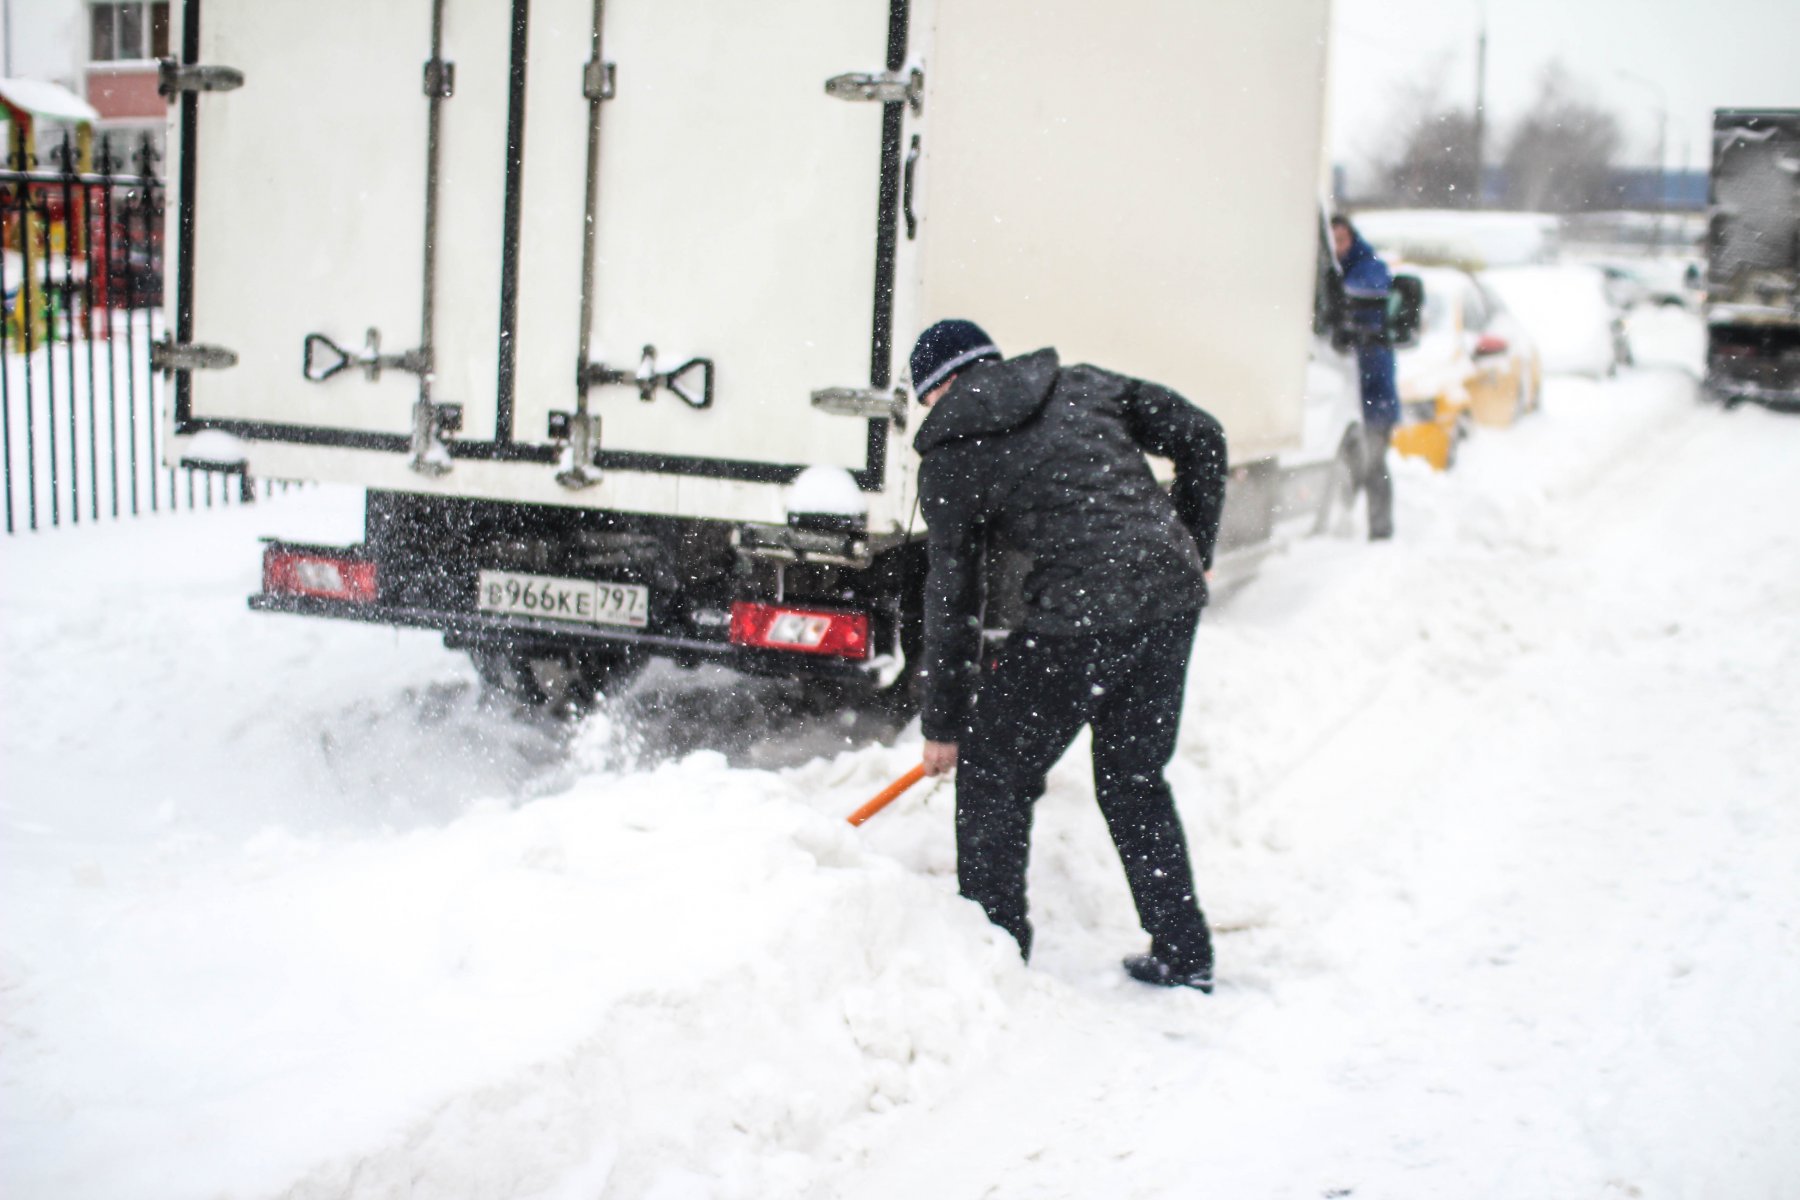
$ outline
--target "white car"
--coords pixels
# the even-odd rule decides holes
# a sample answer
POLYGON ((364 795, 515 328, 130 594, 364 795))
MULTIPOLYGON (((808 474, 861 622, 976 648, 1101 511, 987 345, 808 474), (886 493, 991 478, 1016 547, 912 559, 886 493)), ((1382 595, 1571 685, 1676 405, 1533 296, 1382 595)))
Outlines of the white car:
POLYGON ((1501 267, 1483 272, 1480 280, 1495 292, 1531 334, 1538 347, 1545 372, 1603 377, 1632 362, 1622 317, 1607 289, 1607 278, 1600 268, 1584 265, 1501 267))
POLYGON ((1619 306, 1628 309, 1646 304, 1674 307, 1698 308, 1704 297, 1700 260, 1690 256, 1661 256, 1635 259, 1588 259, 1606 273, 1619 306))

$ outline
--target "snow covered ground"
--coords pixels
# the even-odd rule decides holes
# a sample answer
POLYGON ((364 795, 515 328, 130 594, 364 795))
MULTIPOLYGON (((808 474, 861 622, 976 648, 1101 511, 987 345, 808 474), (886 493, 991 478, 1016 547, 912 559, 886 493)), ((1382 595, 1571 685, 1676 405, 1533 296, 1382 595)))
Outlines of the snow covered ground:
POLYGON ((1794 1197, 1800 1177, 1800 420, 1696 402, 1693 318, 1668 309, 1642 316, 1637 370, 1607 382, 1552 378, 1541 416, 1472 439, 1452 475, 1399 465, 1399 540, 1374 547, 1348 535, 1300 542, 1207 616, 1198 641, 1175 783, 1219 945, 1219 989, 1210 997, 1134 985, 1116 961, 1143 946, 1078 747, 1055 772, 1039 816, 1031 883, 1040 950, 1029 969, 954 891, 950 788, 919 789, 857 831, 842 816, 918 758, 917 726, 888 741, 780 685, 662 669, 573 731, 535 723, 480 698, 470 670, 431 636, 248 613, 261 534, 353 540, 358 497, 320 488, 252 508, 143 519, 0 542, 0 1193, 8 1197, 1126 1197, 1794 1197))

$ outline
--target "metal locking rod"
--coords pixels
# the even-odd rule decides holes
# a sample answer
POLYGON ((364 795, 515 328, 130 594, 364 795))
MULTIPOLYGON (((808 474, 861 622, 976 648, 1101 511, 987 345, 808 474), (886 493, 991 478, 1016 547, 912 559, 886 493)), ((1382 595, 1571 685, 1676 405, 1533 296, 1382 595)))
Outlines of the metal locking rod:
POLYGON ((603 58, 603 32, 605 0, 594 0, 590 36, 590 58, 583 71, 583 94, 588 102, 583 248, 578 343, 577 407, 569 423, 570 464, 555 477, 569 489, 584 488, 600 481, 599 470, 593 465, 597 449, 596 419, 590 415, 588 391, 591 379, 588 369, 595 302, 601 124, 602 104, 616 95, 616 73, 613 65, 603 58))
MULTIPOLYGON (((449 472, 451 460, 441 437, 447 422, 434 403, 436 243, 441 146, 441 106, 454 92, 454 66, 443 58, 444 0, 432 0, 430 58, 425 67, 424 88, 428 103, 421 322, 420 340, 414 365, 390 364, 402 369, 415 370, 419 378, 418 396, 413 407, 410 467, 421 475, 438 476, 449 472)), ((379 359, 377 332, 369 330, 370 349, 379 359)), ((378 377, 379 361, 370 379, 378 377)))

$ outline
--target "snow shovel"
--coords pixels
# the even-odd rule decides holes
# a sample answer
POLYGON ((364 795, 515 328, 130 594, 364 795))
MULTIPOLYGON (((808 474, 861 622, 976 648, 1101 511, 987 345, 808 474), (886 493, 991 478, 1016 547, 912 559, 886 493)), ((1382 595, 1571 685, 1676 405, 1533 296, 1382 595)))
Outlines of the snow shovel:
POLYGON ((852 826, 859 826, 881 810, 924 777, 924 764, 920 763, 889 785, 850 815, 847 819, 852 826))

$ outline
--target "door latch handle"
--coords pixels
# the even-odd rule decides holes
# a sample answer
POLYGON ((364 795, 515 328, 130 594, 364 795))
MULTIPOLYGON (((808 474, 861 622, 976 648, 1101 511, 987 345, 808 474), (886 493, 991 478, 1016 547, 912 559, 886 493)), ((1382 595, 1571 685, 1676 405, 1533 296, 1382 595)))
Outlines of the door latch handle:
POLYGON ((305 336, 303 371, 304 377, 311 382, 322 383, 349 367, 352 360, 350 354, 323 334, 311 333, 305 336))
POLYGON ((666 388, 696 410, 711 408, 714 395, 714 362, 708 358, 693 358, 665 371, 658 371, 654 345, 645 345, 636 370, 628 371, 598 363, 582 364, 580 384, 584 387, 602 385, 629 385, 637 388, 641 402, 653 401, 657 387, 666 388))
POLYGON ((323 383, 351 366, 362 368, 370 382, 377 382, 383 368, 401 371, 416 375, 425 375, 430 369, 424 354, 418 350, 411 350, 395 355, 380 354, 380 336, 378 330, 372 328, 367 331, 364 348, 361 353, 342 347, 326 335, 314 332, 305 336, 303 352, 303 375, 310 382, 323 383))

